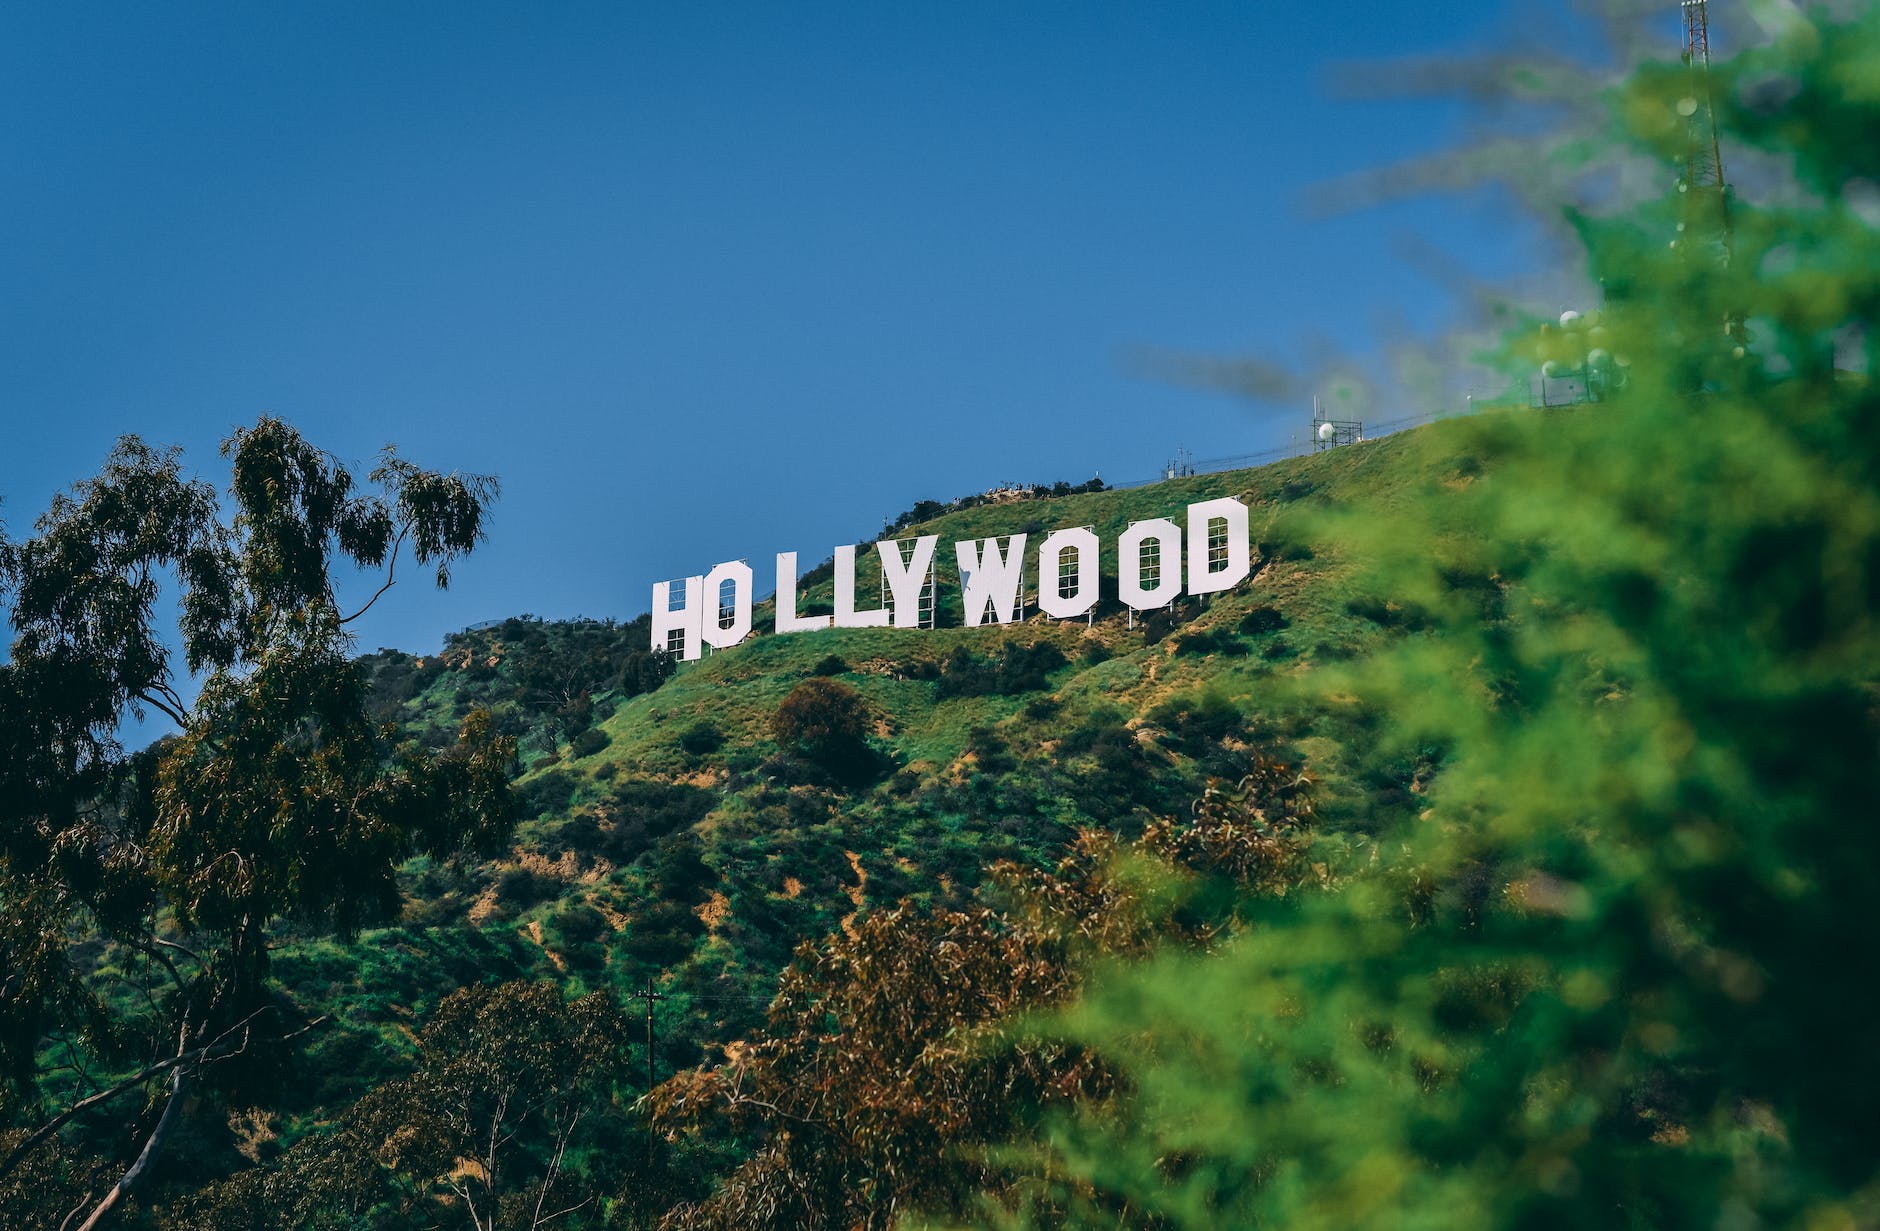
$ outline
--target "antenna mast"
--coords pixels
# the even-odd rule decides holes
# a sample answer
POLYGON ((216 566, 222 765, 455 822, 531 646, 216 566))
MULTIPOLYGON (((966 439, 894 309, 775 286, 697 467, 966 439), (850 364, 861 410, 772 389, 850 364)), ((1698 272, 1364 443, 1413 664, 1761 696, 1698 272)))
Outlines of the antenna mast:
POLYGON ((1679 190, 1684 197, 1683 247, 1687 255, 1700 252, 1719 265, 1729 264, 1731 239, 1728 205, 1729 187, 1725 181, 1710 86, 1707 0, 1680 0, 1685 34, 1683 58, 1688 70, 1689 94, 1678 102, 1677 109, 1687 123, 1687 147, 1679 190))

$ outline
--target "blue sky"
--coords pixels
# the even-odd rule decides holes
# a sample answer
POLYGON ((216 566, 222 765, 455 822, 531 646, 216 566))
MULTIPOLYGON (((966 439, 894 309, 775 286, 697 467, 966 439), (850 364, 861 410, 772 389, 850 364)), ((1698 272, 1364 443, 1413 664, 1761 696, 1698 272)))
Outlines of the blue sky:
POLYGON ((1537 234, 1487 197, 1431 198, 1326 218, 1304 204, 1313 185, 1457 143, 1469 121, 1455 103, 1341 98, 1329 86, 1335 65, 1413 54, 1480 51, 1520 37, 1536 6, 1510 3, 1242 3, 1230 4, 626 4, 12 5, 0 11, 0 515, 18 536, 55 490, 93 472, 120 432, 180 445, 201 474, 221 477, 215 446, 231 427, 272 411, 342 457, 367 462, 388 440, 425 465, 498 473, 505 484, 487 548, 461 566, 447 596, 403 584, 369 616, 361 645, 433 649, 445 631, 514 612, 632 616, 647 607, 652 581, 794 550, 807 566, 911 504, 1017 481, 1147 478, 1180 442, 1205 457, 1283 445, 1310 405, 1265 406, 1147 379, 1124 358, 1135 348, 1308 360, 1330 348, 1369 357, 1403 334, 1432 336, 1458 319, 1455 298, 1400 255, 1412 235, 1493 280, 1543 260, 1537 234))

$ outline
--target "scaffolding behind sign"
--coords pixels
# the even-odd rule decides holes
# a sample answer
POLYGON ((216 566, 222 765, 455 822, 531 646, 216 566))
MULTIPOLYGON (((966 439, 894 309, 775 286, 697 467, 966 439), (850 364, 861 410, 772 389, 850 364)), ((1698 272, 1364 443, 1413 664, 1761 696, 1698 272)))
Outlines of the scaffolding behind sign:
MULTIPOLYGON (((937 563, 930 557, 927 570, 922 580, 917 601, 917 627, 932 629, 937 626, 937 563)), ((904 567, 911 566, 915 555, 917 540, 892 540, 892 545, 904 567)), ((886 570, 880 577, 882 607, 892 607, 893 598, 886 570)))
MULTIPOLYGON (((1136 565, 1142 588, 1152 591, 1161 587, 1164 565, 1171 563, 1165 560, 1161 542, 1154 540, 1145 540, 1138 546, 1136 565)), ((1133 608, 1127 608, 1127 627, 1134 630, 1137 611, 1133 608)), ((1171 564, 1178 576, 1182 567, 1179 556, 1171 564)), ((1173 610, 1176 600, 1172 598, 1160 610, 1173 610)), ((1225 529, 1222 528, 1222 551, 1225 555, 1225 529)), ((1210 534, 1210 550, 1212 554, 1214 538, 1211 527, 1210 534)), ((1133 521, 1128 524, 1132 530, 1138 523, 1133 521)), ((1125 563, 1119 559, 1119 569, 1125 563)))

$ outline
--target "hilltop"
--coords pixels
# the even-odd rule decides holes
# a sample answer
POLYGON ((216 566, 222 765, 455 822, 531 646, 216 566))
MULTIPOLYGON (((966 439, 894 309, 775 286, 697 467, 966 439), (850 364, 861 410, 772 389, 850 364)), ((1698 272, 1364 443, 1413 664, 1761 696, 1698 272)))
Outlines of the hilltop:
MULTIPOLYGON (((308 1088, 305 1114, 396 1069, 413 1021, 461 982, 537 975, 623 993, 651 984, 668 996, 657 1005, 662 1074, 753 1028, 795 946, 853 925, 858 913, 902 900, 959 904, 998 859, 1046 865, 1085 827, 1133 835, 1152 817, 1184 815, 1209 781, 1237 779, 1258 747, 1318 777, 1323 828, 1361 837, 1412 811, 1427 760, 1371 747, 1366 715, 1307 702, 1299 681, 1330 664, 1351 665, 1416 623, 1407 613, 1354 599, 1337 550, 1302 546, 1301 522, 1330 513, 1387 518, 1404 488, 1425 486, 1443 457, 1443 425, 1252 469, 1174 479, 1144 487, 985 503, 897 523, 896 534, 961 539, 1090 525, 1107 544, 1131 521, 1178 514, 1188 502, 1233 495, 1251 506, 1256 571, 1235 590, 1131 620, 1115 599, 1114 560, 1106 560, 1102 601, 1090 622, 1032 617, 1011 626, 959 628, 957 576, 942 560, 938 628, 850 630, 759 636, 734 649, 680 666, 648 651, 647 621, 558 623, 522 616, 451 636, 442 651, 420 656, 386 649, 366 657, 380 716, 441 744, 472 705, 488 706, 521 741, 523 817, 510 855, 491 864, 417 862, 407 868, 405 921, 348 950, 328 941, 289 947, 275 967, 303 1009, 346 1008, 314 1053, 327 1079, 308 1088), (779 745, 772 727, 780 702, 804 681, 822 677, 855 691, 867 708, 866 750, 835 767, 779 745)), ((803 610, 829 610, 828 567, 805 576, 803 610)), ((879 584, 865 556, 859 592, 879 584)), ((761 635, 775 617, 767 602, 755 617, 761 635)))

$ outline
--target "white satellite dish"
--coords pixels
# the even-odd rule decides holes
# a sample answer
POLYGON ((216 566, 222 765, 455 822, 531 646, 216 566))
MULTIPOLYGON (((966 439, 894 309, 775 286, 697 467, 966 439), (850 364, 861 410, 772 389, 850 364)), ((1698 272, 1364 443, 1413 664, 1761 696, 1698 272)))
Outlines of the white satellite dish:
POLYGON ((1333 440, 1336 434, 1335 426, 1329 422, 1325 422, 1320 425, 1317 432, 1318 438, 1322 441, 1329 441, 1333 440))

